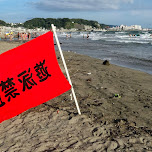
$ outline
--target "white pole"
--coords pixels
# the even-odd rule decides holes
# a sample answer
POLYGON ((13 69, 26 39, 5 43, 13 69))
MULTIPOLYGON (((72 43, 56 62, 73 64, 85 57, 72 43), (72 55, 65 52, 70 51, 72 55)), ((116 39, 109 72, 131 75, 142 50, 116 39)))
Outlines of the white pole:
POLYGON ((75 102, 79 115, 81 115, 81 114, 77 100, 73 87, 70 77, 66 64, 63 54, 63 52, 62 52, 60 44, 57 36, 55 26, 52 24, 51 23, 52 28, 56 41, 58 47, 62 60, 64 66, 67 76, 69 82, 71 86, 71 89, 75 102))

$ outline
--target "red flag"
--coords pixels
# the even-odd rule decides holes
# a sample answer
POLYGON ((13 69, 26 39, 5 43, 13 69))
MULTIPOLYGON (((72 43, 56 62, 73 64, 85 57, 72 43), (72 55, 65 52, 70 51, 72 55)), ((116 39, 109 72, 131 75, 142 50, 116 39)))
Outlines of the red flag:
POLYGON ((0 122, 4 121, 17 115, 31 108, 39 105, 69 90, 71 87, 69 83, 64 76, 58 64, 55 53, 53 35, 52 31, 45 34, 22 45, 18 47, 8 51, 0 55, 0 95, 0 122))

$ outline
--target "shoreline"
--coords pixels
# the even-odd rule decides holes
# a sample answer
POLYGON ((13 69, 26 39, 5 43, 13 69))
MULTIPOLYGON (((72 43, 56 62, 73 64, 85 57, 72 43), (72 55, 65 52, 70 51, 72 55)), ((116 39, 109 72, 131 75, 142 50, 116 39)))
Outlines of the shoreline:
MULTIPOLYGON (((152 76, 146 73, 126 68, 111 64, 108 66, 103 64, 103 60, 97 59, 84 55, 77 54, 72 52, 64 51, 63 53, 78 101, 82 115, 78 115, 74 101, 70 101, 70 91, 67 92, 47 102, 29 110, 13 118, 3 122, 0 125, 0 132, 1 136, 0 143, 0 151, 32 151, 34 152, 41 151, 45 152, 51 150, 56 152, 61 151, 81 152, 90 151, 151 151, 152 149, 152 101, 152 76), (114 95, 119 93, 119 97, 114 95)), ((20 45, 18 42, 14 43, 0 42, 0 53, 20 45)), ((58 59, 58 62, 63 73, 65 74, 61 58, 58 51, 55 52, 58 59)))
MULTIPOLYGON (((108 60, 113 64, 118 65, 122 67, 126 67, 137 70, 152 74, 151 66, 152 66, 151 54, 151 50, 152 46, 151 43, 152 38, 149 33, 140 33, 140 36, 129 36, 129 33, 122 32, 124 33, 118 32, 100 33, 91 32, 93 33, 89 33, 89 37, 87 40, 87 33, 79 33, 71 34, 71 38, 66 38, 66 34, 59 34, 60 41, 63 42, 62 49, 65 50, 69 50, 81 54, 79 53, 103 60, 108 60)), ((136 33, 132 33, 132 35, 134 34, 138 34, 136 33)))
MULTIPOLYGON (((0 43, 4 43, 2 42, 6 43, 4 42, 8 43, 12 43, 14 47, 16 47, 25 43, 29 41, 30 40, 15 40, 11 41, 7 40, 1 40, 0 43), (16 44, 18 45, 14 45, 14 43, 16 44)), ((148 72, 144 71, 141 69, 141 70, 138 68, 136 69, 126 65, 122 65, 114 63, 110 63, 110 64, 124 68, 127 68, 133 70, 142 72, 147 74, 152 75, 152 72, 148 72)), ((67 51, 63 50, 63 52, 71 52, 75 53, 79 55, 82 55, 90 57, 94 59, 98 59, 102 61, 103 63, 103 60, 99 58, 92 57, 88 55, 83 55, 85 54, 78 53, 74 51, 67 51)), ((0 54, 3 53, 3 50, 1 53, 1 51, 0 49, 0 54)), ((6 51, 7 51, 5 48, 3 49, 6 51)), ((12 47, 9 48, 12 49, 12 47)), ((109 62, 111 61, 109 60, 108 60, 109 62)))
MULTIPOLYGON (((152 71, 148 72, 147 72, 143 70, 138 68, 136 69, 132 67, 131 67, 128 65, 129 66, 120 64, 112 63, 111 64, 110 59, 109 61, 108 58, 104 60, 107 60, 110 62, 110 64, 120 67, 129 69, 141 72, 151 75, 152 75, 152 71)), ((105 61, 99 58, 94 57, 87 55, 83 55, 85 54, 78 53, 74 51, 66 51, 62 50, 65 52, 71 52, 75 53, 79 55, 82 55, 90 57, 94 59, 101 60, 102 62, 105 61)))

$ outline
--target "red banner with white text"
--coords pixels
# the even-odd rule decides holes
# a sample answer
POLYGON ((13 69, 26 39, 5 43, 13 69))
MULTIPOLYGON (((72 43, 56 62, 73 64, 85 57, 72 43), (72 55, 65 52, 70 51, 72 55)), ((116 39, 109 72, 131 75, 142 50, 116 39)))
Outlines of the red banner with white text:
POLYGON ((16 48, 10 50, 0 55, 0 122, 4 121, 17 115, 31 108, 39 105, 53 98, 58 96, 67 91, 70 90, 71 86, 64 76, 58 64, 56 57, 54 46, 53 33, 49 32, 43 35, 42 35, 37 38, 30 41, 16 48))

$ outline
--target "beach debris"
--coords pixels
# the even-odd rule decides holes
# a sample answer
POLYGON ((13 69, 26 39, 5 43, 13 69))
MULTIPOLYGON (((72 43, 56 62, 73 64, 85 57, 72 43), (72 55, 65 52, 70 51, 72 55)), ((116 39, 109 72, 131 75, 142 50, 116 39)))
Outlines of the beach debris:
POLYGON ((108 65, 109 67, 110 63, 108 60, 107 61, 106 59, 103 63, 103 65, 108 65))
POLYGON ((88 82, 91 82, 92 80, 93 79, 89 78, 85 80, 88 82))
POLYGON ((73 97, 72 99, 72 93, 70 95, 72 101, 73 97))
POLYGON ((90 73, 86 73, 89 75, 91 75, 91 72, 88 72, 90 73))
POLYGON ((120 98, 122 97, 118 94, 115 94, 114 97, 116 97, 120 98))
MULTIPOLYGON (((56 45, 58 44, 53 44, 56 45)), ((62 44, 61 42, 60 44, 62 44)))
POLYGON ((59 114, 59 110, 57 110, 57 114, 59 114))

